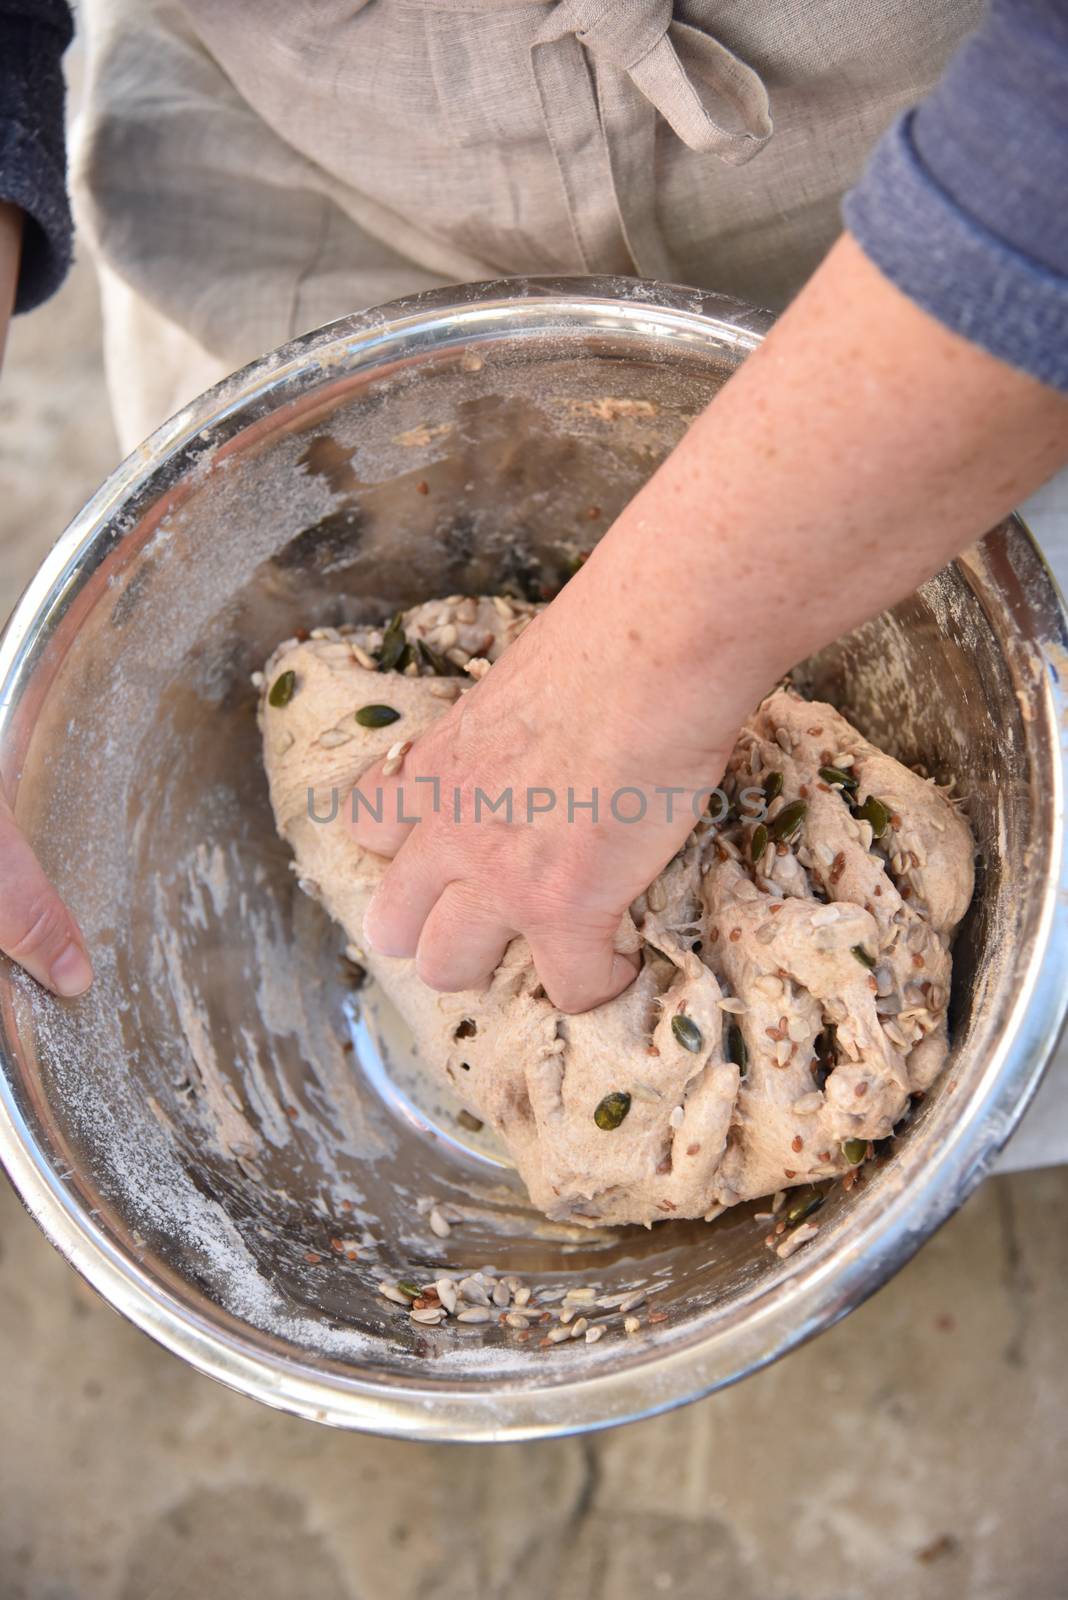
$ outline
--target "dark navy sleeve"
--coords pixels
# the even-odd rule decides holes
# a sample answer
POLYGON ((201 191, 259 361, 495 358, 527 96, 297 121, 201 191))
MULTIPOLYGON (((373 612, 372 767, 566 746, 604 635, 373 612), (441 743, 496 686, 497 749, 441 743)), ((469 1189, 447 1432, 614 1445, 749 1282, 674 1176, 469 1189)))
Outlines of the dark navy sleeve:
POLYGON ((957 52, 940 83, 923 103, 900 119, 881 140, 857 186, 846 197, 843 208, 846 226, 872 261, 902 291, 948 327, 997 356, 1057 389, 1068 390, 1068 0, 992 0, 982 24, 957 52))
POLYGON ((63 0, 0 0, 0 200, 12 202, 25 213, 21 265, 15 305, 16 312, 32 309, 56 290, 67 272, 71 258, 72 226, 66 187, 64 92, 61 57, 72 35, 71 14, 63 0))

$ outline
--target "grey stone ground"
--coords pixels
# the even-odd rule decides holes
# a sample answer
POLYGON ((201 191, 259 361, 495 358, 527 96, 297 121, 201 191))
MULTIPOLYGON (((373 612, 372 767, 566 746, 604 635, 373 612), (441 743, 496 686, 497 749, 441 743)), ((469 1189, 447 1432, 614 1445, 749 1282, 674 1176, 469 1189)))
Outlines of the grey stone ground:
MULTIPOLYGON (((273 1413, 198 1376, 120 1320, 54 1254, 7 1189, 0 1190, 0 1600, 582 1600, 719 1600, 883 1600, 1057 1600, 1068 1591, 1068 1379, 1064 1332, 1068 1310, 1068 1168, 994 1179, 881 1295, 822 1339, 734 1390, 673 1415, 596 1438, 500 1448, 415 1446, 339 1434, 273 1413)), ((82 267, 54 305, 16 327, 0 389, 0 613, 7 611, 50 540, 113 463, 91 275, 82 267)))

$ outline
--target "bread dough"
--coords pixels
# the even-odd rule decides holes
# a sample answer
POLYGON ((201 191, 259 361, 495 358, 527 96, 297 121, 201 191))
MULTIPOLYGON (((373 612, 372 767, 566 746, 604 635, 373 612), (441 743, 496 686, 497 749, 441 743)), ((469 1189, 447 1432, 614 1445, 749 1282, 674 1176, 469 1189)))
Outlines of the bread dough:
MULTIPOLYGON (((412 962, 369 954, 364 964, 408 1022, 424 1061, 443 1073, 468 1109, 495 1129, 514 1159, 534 1204, 554 1219, 597 1225, 712 1215, 725 1205, 848 1172, 870 1142, 889 1136, 915 1091, 929 1087, 946 1059, 951 937, 973 890, 973 840, 946 793, 872 746, 830 705, 805 701, 788 686, 771 693, 742 730, 724 781, 733 809, 722 825, 700 821, 680 852, 630 910, 643 965, 634 984, 615 1000, 579 1017, 558 1012, 541 990, 525 941, 514 939, 486 991, 441 995, 421 984, 412 962), (770 842, 754 866, 756 809, 767 785, 781 786, 762 821, 774 836, 776 818, 800 800, 807 809, 795 836, 770 842), (631 1097, 621 1122, 605 1129, 594 1114, 612 1094, 631 1097), (890 817, 882 838, 854 812, 872 795, 890 817), (846 768, 853 790, 826 782, 819 771, 846 768)), ((364 912, 389 863, 358 848, 345 826, 347 794, 370 765, 424 731, 505 649, 533 612, 521 602, 455 597, 415 607, 402 618, 405 633, 472 677, 436 676, 424 658, 401 672, 376 672, 381 629, 319 629, 307 641, 285 640, 265 668, 259 713, 272 803, 280 834, 293 848, 301 883, 360 944, 364 912), (385 702, 401 715, 388 727, 366 728, 354 719, 359 706, 385 702), (273 706, 268 695, 283 672, 294 673, 292 698, 273 706), (309 790, 319 817, 329 815, 331 790, 343 798, 334 822, 310 816, 309 790)))

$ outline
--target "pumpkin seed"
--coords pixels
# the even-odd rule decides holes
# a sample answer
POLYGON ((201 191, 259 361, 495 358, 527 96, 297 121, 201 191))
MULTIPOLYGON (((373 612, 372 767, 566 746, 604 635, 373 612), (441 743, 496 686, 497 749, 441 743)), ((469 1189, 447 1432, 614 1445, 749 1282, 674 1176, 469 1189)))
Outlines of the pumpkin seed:
POLYGON ((858 779, 847 771, 833 766, 824 766, 819 769, 819 775, 822 780, 829 785, 839 785, 845 789, 856 789, 858 785, 858 779))
POLYGON ((631 1095, 624 1091, 613 1091, 604 1097, 594 1111, 594 1121, 601 1131, 613 1131, 619 1127, 628 1114, 631 1104, 631 1095))
POLYGON ((887 831, 890 825, 890 813, 888 807, 873 795, 869 795, 861 806, 854 808, 853 814, 859 820, 868 822, 872 829, 873 837, 877 839, 882 837, 887 831))
POLYGON ((738 1067, 741 1076, 746 1076, 748 1061, 748 1052, 743 1033, 738 1024, 732 1022, 727 1031, 727 1056, 729 1061, 738 1067))
POLYGON ((807 812, 807 802, 799 799, 785 806, 770 824, 769 829, 770 839, 776 842, 784 842, 794 836, 800 828, 807 812))
POLYGON ((861 1139, 848 1139, 843 1142, 841 1148, 845 1159, 852 1165, 858 1165, 864 1161, 867 1153, 868 1141, 861 1139))
POLYGON ((457 669, 440 654, 429 646, 424 639, 418 639, 417 644, 418 654, 424 664, 430 668, 434 675, 439 677, 458 676, 457 669))
POLYGON ((411 1300, 421 1298, 421 1288, 416 1284, 407 1280, 398 1280, 395 1287, 399 1290, 411 1300))
POLYGON ((766 779, 764 787, 764 800, 769 805, 782 792, 784 777, 783 771, 771 771, 766 779))
POLYGON ((359 708, 354 714, 356 723, 366 728, 379 728, 387 726, 400 719, 401 713, 391 706, 380 704, 369 704, 359 708))
POLYGON ((378 671, 383 672, 394 670, 403 670, 403 665, 408 664, 402 660, 410 648, 402 624, 402 614, 399 610, 391 619, 385 631, 378 661, 378 671))
POLYGON ((824 1192, 813 1188, 801 1191, 791 1202, 785 1212, 785 1220, 788 1226, 796 1226, 821 1207, 826 1197, 824 1192))
POLYGON ((693 1053, 699 1053, 703 1046, 703 1039, 701 1031, 697 1024, 690 1017, 678 1012, 671 1020, 671 1029, 678 1043, 685 1049, 693 1053))
POLYGON ((867 952, 860 944, 851 947, 851 952, 859 963, 869 970, 873 970, 876 965, 876 959, 867 952))
POLYGON ((268 695, 268 703, 275 708, 282 708, 289 704, 295 692, 296 684, 296 675, 294 670, 285 670, 273 683, 268 695))
POLYGON ((767 826, 761 823, 753 831, 750 844, 750 859, 754 865, 759 864, 765 854, 769 840, 769 832, 767 826))

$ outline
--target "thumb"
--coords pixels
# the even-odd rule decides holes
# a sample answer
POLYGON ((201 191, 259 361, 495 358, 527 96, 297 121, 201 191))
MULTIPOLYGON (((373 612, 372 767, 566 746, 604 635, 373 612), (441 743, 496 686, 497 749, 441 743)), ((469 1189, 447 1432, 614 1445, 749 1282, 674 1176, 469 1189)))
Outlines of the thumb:
POLYGON ((37 980, 61 996, 72 997, 83 993, 92 981, 93 974, 78 925, 45 876, 31 848, 16 825, 7 805, 0 799, 0 950, 25 968, 37 980))
POLYGON ((416 746, 414 755, 410 759, 408 746, 398 745, 397 754, 377 763, 364 773, 350 796, 348 826, 357 843, 363 848, 385 857, 393 858, 408 838, 413 828, 423 817, 441 809, 440 780, 419 774, 421 747, 416 746))

